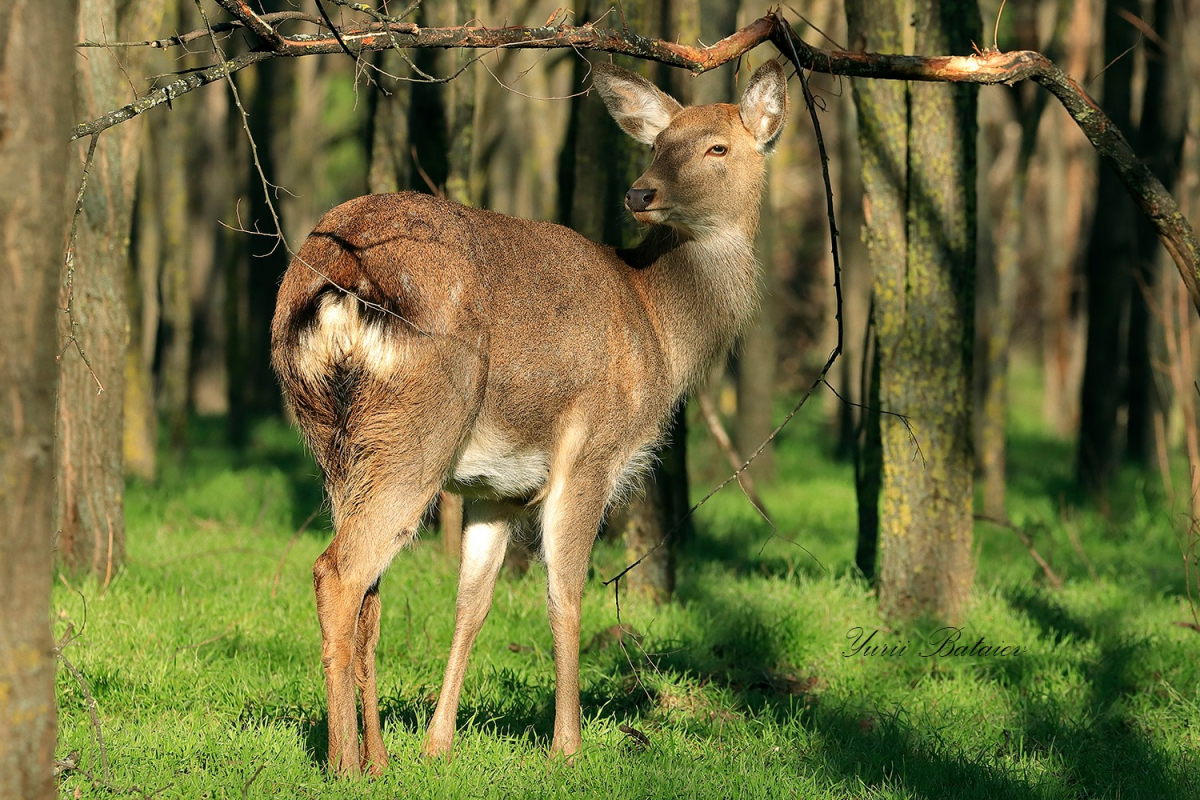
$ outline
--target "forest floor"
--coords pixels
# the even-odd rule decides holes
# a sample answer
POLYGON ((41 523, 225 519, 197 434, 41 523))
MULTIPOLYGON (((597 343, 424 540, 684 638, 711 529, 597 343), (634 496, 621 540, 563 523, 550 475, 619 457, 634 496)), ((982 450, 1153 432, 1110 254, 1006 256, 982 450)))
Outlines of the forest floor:
MULTIPOLYGON (((58 636, 71 625, 76 637, 64 650, 96 704, 94 721, 78 678, 59 669, 59 757, 75 759, 59 783, 63 797, 470 797, 1137 798, 1200 798, 1200 634, 1175 623, 1192 621, 1178 535, 1185 519, 1168 505, 1158 472, 1123 471, 1103 514, 1072 492, 1073 446, 1041 429, 1034 381, 1018 379, 1011 435, 1009 512, 1066 585, 1053 589, 1012 530, 978 523, 976 589, 957 644, 1020 648, 1001 654, 939 652, 936 625, 893 630, 879 616, 870 587, 853 569, 856 521, 852 466, 836 459, 817 402, 804 411, 778 440, 778 479, 762 491, 779 527, 772 532, 732 486, 697 512, 698 538, 679 560, 677 601, 660 607, 622 596, 619 621, 639 634, 617 639, 614 595, 600 583, 620 570, 626 557, 619 544, 598 543, 583 607, 583 749, 573 766, 546 757, 553 719, 552 655, 542 566, 500 579, 493 610, 475 646, 463 696, 453 761, 423 761, 417 753, 438 692, 452 631, 456 570, 432 533, 399 558, 384 578, 379 677, 384 738, 393 761, 377 780, 338 781, 325 773, 325 702, 310 567, 329 539, 327 515, 296 533, 322 502, 315 467, 283 422, 258 425, 250 448, 238 457, 221 447, 221 421, 197 422, 187 467, 166 465, 156 485, 131 485, 128 492, 128 563, 107 588, 58 580, 52 602, 58 636)), ((694 433, 695 498, 721 479, 720 460, 700 430, 694 433)))

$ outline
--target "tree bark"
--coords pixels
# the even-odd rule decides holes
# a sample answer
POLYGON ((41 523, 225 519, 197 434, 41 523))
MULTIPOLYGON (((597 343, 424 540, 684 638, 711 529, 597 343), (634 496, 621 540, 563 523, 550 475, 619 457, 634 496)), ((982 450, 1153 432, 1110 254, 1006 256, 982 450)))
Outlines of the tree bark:
MULTIPOLYGON (((1035 154, 1039 128, 1046 105, 1046 95, 1032 86, 1023 85, 1010 89, 1008 98, 1001 96, 996 100, 1012 99, 1017 121, 1014 125, 1008 112, 1002 116, 999 150, 994 169, 1001 169, 1000 181, 992 180, 984 191, 1001 204, 998 212, 980 214, 985 219, 999 218, 994 245, 979 260, 981 271, 979 284, 989 283, 991 288, 986 308, 981 298, 977 314, 976 383, 982 392, 977 401, 978 436, 976 440, 983 488, 983 511, 988 517, 1004 520, 1008 518, 1006 503, 1007 435, 1010 354, 1016 317, 1022 249, 1029 223, 1024 210, 1031 163, 1035 154)), ((1038 48, 1036 8, 1028 4, 1015 11, 1016 41, 1020 48, 1038 48)), ((1048 49, 1057 50, 1057 44, 1052 41, 1048 49)))
MULTIPOLYGON (((975 167, 976 99, 973 88, 911 84, 905 105, 904 86, 856 86, 867 203, 868 245, 875 273, 875 320, 880 369, 879 385, 881 410, 907 415, 907 422, 889 413, 881 417, 883 471, 879 566, 880 604, 886 616, 904 618, 928 615, 951 622, 960 617, 974 576, 971 560, 972 516, 971 378, 974 310, 975 167)), ((982 26, 976 6, 965 2, 917 0, 914 18, 916 52, 970 52, 982 26)), ((899 50, 903 9, 899 5, 867 8, 856 1, 846 3, 853 37, 870 49, 899 50)))
POLYGON ((76 31, 76 3, 69 0, 48 13, 41 2, 14 0, 0 8, 0 93, 8 113, 0 114, 0 254, 8 290, 0 294, 0 386, 0 460, 0 608, 0 771, 0 797, 39 800, 56 797, 53 769, 56 728, 53 645, 49 614, 53 555, 55 390, 58 378, 55 304, 69 213, 67 180, 72 158, 65 144, 74 115, 71 103, 75 57, 70 46, 76 31))
MULTIPOLYGON (((67 572, 91 572, 107 585, 124 559, 123 481, 124 384, 129 322, 127 291, 131 221, 143 129, 140 124, 103 136, 96 148, 90 183, 79 219, 71 291, 64 285, 59 305, 71 307, 73 313, 59 315, 60 342, 76 342, 90 363, 71 344, 61 356, 57 433, 59 560, 67 572)), ((124 5, 119 17, 114 0, 82 0, 79 9, 77 40, 100 40, 107 36, 146 38, 161 25, 162 5, 154 0, 142 0, 124 5)), ((128 96, 127 71, 140 71, 142 51, 121 57, 77 59, 77 112, 91 117, 128 96)))
POLYGON ((866 410, 855 406, 868 405, 863 390, 866 359, 871 287, 871 266, 866 247, 863 211, 863 171, 859 145, 857 116, 854 103, 841 103, 842 111, 839 127, 839 141, 838 224, 845 233, 840 239, 843 294, 843 352, 835 368, 834 377, 842 399, 837 401, 838 455, 844 458, 855 456, 866 410))

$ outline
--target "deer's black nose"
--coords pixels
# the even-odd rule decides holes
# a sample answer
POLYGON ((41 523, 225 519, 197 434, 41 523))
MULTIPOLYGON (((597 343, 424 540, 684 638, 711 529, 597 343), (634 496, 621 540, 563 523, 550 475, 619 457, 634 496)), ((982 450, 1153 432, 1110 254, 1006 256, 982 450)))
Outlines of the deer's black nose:
POLYGON ((632 188, 626 193, 625 202, 627 208, 632 211, 643 211, 647 210, 653 201, 656 194, 656 189, 646 189, 632 188))

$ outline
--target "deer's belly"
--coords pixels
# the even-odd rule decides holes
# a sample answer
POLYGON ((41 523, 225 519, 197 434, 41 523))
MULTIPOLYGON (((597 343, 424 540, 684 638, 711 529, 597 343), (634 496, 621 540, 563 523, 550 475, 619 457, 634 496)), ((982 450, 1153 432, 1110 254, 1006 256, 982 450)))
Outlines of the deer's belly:
POLYGON ((549 474, 550 456, 543 450, 523 448, 495 430, 482 425, 474 431, 455 461, 447 487, 450 491, 467 496, 530 501, 545 488, 549 474))

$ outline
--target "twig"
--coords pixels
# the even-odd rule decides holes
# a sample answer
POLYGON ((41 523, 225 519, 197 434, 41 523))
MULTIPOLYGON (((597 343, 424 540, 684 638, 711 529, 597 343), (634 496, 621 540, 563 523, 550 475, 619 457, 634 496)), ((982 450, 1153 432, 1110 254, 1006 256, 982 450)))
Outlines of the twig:
MULTIPOLYGON (((737 471, 745 462, 734 445, 708 395, 700 391, 696 396, 697 404, 703 418, 714 440, 732 468, 737 471)), ((772 520, 750 474, 746 473, 738 473, 738 483, 746 497, 769 522, 772 520)))
POLYGON ((173 651, 172 656, 173 659, 178 656, 181 652, 198 649, 204 646, 214 643, 227 636, 234 631, 238 623, 236 620, 228 625, 221 633, 197 643, 180 646, 173 651))
POLYGON ((1040 554, 1035 547, 1031 538, 1028 533, 1010 521, 995 518, 979 514, 975 514, 974 521, 984 522, 1007 529, 1016 534, 1031 556, 1041 569, 1052 587, 1060 590, 1064 585, 1063 581, 1040 554))
POLYGON ((74 637, 67 639, 64 635, 64 643, 56 646, 53 650, 55 656, 73 676, 78 684, 84 696, 89 715, 94 740, 97 744, 99 752, 102 776, 106 782, 109 777, 109 769, 106 750, 98 710, 98 705, 88 686, 85 678, 75 665, 68 660, 63 653, 63 648, 72 641, 74 637))
POLYGON ((644 750, 649 749, 651 744, 649 738, 642 732, 626 724, 620 724, 617 729, 631 739, 639 749, 644 750))
POLYGON ((64 310, 67 315, 70 328, 70 335, 64 347, 62 353, 73 344, 96 384, 98 389, 97 394, 104 392, 105 388, 98 377, 86 353, 80 344, 78 338, 79 324, 75 318, 74 303, 75 253, 78 232, 78 224, 82 214, 83 202, 99 139, 99 132, 92 134, 85 160, 81 179, 76 199, 65 256, 65 271, 66 305, 64 310))
MULTIPOLYGON (((99 42, 87 40, 76 43, 76 48, 111 48, 148 47, 156 49, 165 49, 183 45, 208 35, 208 29, 198 29, 185 33, 154 40, 107 42, 99 42)), ((301 21, 324 27, 324 22, 319 16, 297 11, 283 11, 259 15, 259 17, 273 26, 286 21, 301 21)), ((246 24, 240 20, 234 20, 211 25, 214 33, 224 33, 248 28, 246 24)))
POLYGON ((244 784, 242 790, 242 796, 243 800, 249 796, 249 791, 251 786, 265 768, 266 763, 264 763, 259 765, 253 774, 244 784))

